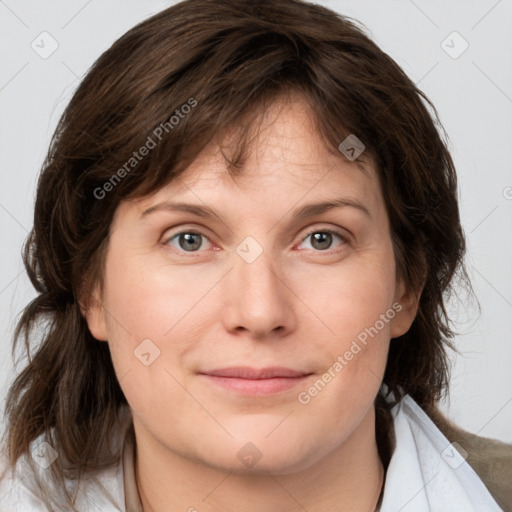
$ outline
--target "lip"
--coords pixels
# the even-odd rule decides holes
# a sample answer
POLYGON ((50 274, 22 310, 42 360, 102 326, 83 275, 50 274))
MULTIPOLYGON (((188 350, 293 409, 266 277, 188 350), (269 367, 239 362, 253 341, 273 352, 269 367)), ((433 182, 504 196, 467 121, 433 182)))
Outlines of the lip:
POLYGON ((244 366, 239 367, 231 367, 200 372, 202 374, 220 377, 227 377, 245 379, 259 379, 282 378, 292 378, 301 377, 309 374, 312 372, 306 372, 298 371, 283 367, 277 367, 255 368, 244 366))
POLYGON ((260 369, 247 367, 231 367, 200 372, 200 375, 204 376, 213 383, 223 388, 236 393, 248 396, 263 396, 278 393, 292 388, 301 383, 313 374, 282 367, 269 367, 260 369))

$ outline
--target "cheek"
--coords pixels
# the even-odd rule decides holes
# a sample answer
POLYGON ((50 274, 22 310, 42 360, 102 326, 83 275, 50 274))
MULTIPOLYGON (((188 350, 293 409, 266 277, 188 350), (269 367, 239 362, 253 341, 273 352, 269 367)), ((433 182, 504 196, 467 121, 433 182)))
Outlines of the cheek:
POLYGON ((210 278, 188 266, 177 270, 165 265, 148 265, 143 256, 125 257, 112 252, 106 267, 105 295, 106 319, 109 345, 114 366, 122 388, 131 406, 138 411, 144 409, 148 392, 160 397, 183 394, 181 389, 166 371, 175 374, 187 354, 193 347, 193 341, 201 336, 201 330, 208 315, 208 301, 201 301, 217 278, 213 274, 210 278))
MULTIPOLYGON (((314 313, 317 318, 318 327, 325 336, 345 340, 356 336, 366 328, 373 326, 382 314, 393 315, 392 307, 395 293, 395 275, 394 260, 387 253, 371 254, 366 257, 348 259, 335 266, 310 266, 301 279, 295 278, 294 290, 304 303, 310 313, 314 313)), ((379 321, 379 329, 389 336, 389 322, 383 327, 379 321)))
POLYGON ((208 279, 190 267, 172 268, 164 264, 153 265, 151 258, 142 255, 128 258, 115 260, 107 271, 109 278, 106 288, 106 303, 112 317, 111 326, 117 332, 120 323, 125 328, 123 338, 127 333, 136 338, 151 338, 162 340, 178 322, 193 309, 208 288, 208 279))
POLYGON ((307 311, 311 344, 310 350, 320 355, 324 364, 325 378, 328 382, 324 393, 321 381, 311 392, 321 394, 318 405, 325 400, 326 407, 331 401, 347 403, 347 397, 354 401, 352 405, 357 408, 356 402, 366 403, 367 399, 372 399, 381 383, 387 359, 392 321, 396 314, 394 305, 395 282, 395 270, 392 250, 389 246, 389 252, 369 252, 367 257, 347 259, 334 269, 320 266, 309 269, 308 278, 296 281, 302 283, 297 292, 308 307, 307 311))

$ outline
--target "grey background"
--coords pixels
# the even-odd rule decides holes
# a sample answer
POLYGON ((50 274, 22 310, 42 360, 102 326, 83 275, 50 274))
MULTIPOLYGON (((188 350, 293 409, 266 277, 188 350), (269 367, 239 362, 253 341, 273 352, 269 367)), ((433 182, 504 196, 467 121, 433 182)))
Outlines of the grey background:
MULTIPOLYGON (((482 435, 512 442, 512 264, 512 65, 512 0, 451 1, 389 0, 331 1, 317 2, 363 22, 382 49, 390 54, 436 105, 451 141, 450 147, 459 173, 463 225, 468 239, 468 265, 482 312, 464 298, 450 305, 459 333, 456 342, 460 355, 454 356, 450 400, 441 407, 463 428, 482 435)), ((0 0, 0 139, 1 143, 0 200, 0 382, 1 414, 6 390, 15 373, 10 350, 13 327, 17 315, 34 294, 23 269, 20 253, 23 242, 31 226, 35 184, 50 138, 59 116, 81 78, 93 62, 111 43, 139 21, 171 4, 163 1, 66 0, 56 1, 0 0), (31 46, 32 42, 42 52, 51 49, 51 38, 40 35, 45 30, 59 44, 54 53, 44 60, 31 46)))

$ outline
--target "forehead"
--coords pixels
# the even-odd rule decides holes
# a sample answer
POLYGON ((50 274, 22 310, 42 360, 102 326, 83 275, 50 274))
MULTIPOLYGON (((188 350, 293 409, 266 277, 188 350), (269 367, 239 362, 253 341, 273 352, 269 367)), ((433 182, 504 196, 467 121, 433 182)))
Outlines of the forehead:
POLYGON ((317 130, 314 117, 309 104, 299 96, 287 96, 274 101, 258 118, 253 124, 249 147, 240 173, 233 177, 228 170, 228 159, 234 154, 239 135, 238 127, 226 131, 220 143, 212 143, 204 149, 179 177, 155 193, 138 201, 138 209, 143 210, 156 201, 162 200, 172 196, 186 197, 208 203, 211 199, 220 205, 227 194, 231 195, 231 202, 237 195, 241 208, 250 200, 260 203, 273 199, 282 204, 323 197, 327 195, 339 194, 378 201, 380 194, 376 172, 369 157, 363 154, 362 162, 351 162, 341 154, 328 149, 317 130))

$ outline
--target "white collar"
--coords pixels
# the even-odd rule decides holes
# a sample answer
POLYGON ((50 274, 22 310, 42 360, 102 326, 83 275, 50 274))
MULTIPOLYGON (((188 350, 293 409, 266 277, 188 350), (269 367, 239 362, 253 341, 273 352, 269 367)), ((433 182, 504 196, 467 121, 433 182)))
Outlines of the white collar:
POLYGON ((380 512, 449 512, 460 510, 467 512, 503 512, 476 473, 428 416, 410 396, 406 395, 400 402, 391 409, 394 420, 396 443, 386 474, 384 493, 380 512))

